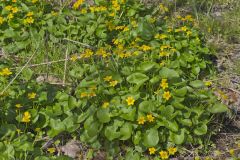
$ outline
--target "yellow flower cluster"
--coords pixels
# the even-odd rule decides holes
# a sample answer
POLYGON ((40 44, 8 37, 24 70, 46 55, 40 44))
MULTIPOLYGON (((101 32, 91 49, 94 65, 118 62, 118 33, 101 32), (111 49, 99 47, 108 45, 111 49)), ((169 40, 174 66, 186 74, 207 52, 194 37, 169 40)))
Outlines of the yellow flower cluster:
POLYGON ((168 38, 167 37, 167 35, 165 34, 156 34, 155 37, 156 39, 160 39, 160 40, 168 38))
POLYGON ((163 96, 163 97, 165 100, 169 100, 171 97, 171 93, 168 91, 164 91, 163 96))
POLYGON ((162 12, 168 12, 169 10, 167 7, 162 4, 160 4, 159 7, 162 12))
POLYGON ((8 69, 10 68, 3 68, 0 72, 0 76, 8 76, 12 74, 12 72, 8 69))
POLYGON ((118 84, 118 81, 116 80, 112 80, 112 76, 106 76, 104 79, 104 81, 109 82, 109 86, 114 87, 118 84))
POLYGON ((27 111, 25 112, 24 113, 22 118, 22 122, 29 123, 30 122, 31 114, 27 111))
POLYGON ((4 20, 4 18, 0 16, 0 25, 3 24, 4 20))
POLYGON ((160 86, 165 90, 167 87, 168 89, 168 86, 167 79, 162 79, 160 86))
POLYGON ((77 54, 73 54, 72 56, 71 54, 70 60, 74 62, 78 59, 78 58, 77 54))
MULTIPOLYGON (((166 150, 168 151, 160 151, 159 154, 161 159, 168 159, 170 155, 175 155, 176 151, 177 153, 177 148, 173 147, 171 147, 166 150)), ((156 148, 152 147, 148 149, 150 155, 151 155, 155 154, 156 150, 156 148)))
POLYGON ((141 45, 143 46, 139 47, 139 49, 144 51, 148 51, 152 49, 151 47, 146 45, 141 45))
POLYGON ((32 16, 35 14, 32 12, 28 12, 26 16, 28 17, 24 19, 23 22, 25 24, 33 24, 34 22, 34 18, 32 16))
POLYGON ((119 11, 120 9, 120 3, 119 5, 118 0, 112 0, 112 6, 114 10, 119 11))
POLYGON ((108 108, 110 104, 109 102, 104 102, 102 106, 102 108, 108 108))
POLYGON ((14 106, 18 109, 22 108, 23 106, 21 104, 17 104, 14 106))
POLYGON ((89 49, 87 49, 84 51, 85 52, 81 54, 80 57, 81 58, 89 58, 93 55, 93 51, 89 49))
POLYGON ((203 84, 205 84, 205 86, 209 87, 213 84, 212 83, 211 81, 207 81, 203 84))
POLYGON ((56 150, 56 148, 55 148, 51 147, 53 148, 48 148, 47 151, 51 154, 53 154, 56 150))
POLYGON ((160 47, 160 51, 159 55, 162 57, 166 56, 170 56, 170 54, 176 52, 177 50, 169 45, 163 45, 160 47))
POLYGON ((129 106, 130 106, 134 105, 135 99, 134 98, 130 96, 131 97, 127 97, 126 101, 128 105, 129 106))
POLYGON ((111 55, 110 53, 106 52, 107 51, 103 48, 101 48, 97 50, 96 55, 100 56, 104 58, 105 58, 111 55))
POLYGON ((36 98, 36 93, 32 92, 33 93, 28 93, 28 99, 32 99, 36 98))
POLYGON ((77 0, 73 5, 73 9, 75 9, 75 10, 79 8, 84 2, 86 0, 77 0))
POLYGON ((103 6, 93 6, 89 8, 92 13, 95 12, 103 12, 107 10, 107 8, 103 6))
POLYGON ((96 93, 94 92, 86 93, 88 92, 82 92, 80 96, 81 98, 88 97, 95 97, 96 95, 96 93))
MULTIPOLYGON (((146 117, 147 121, 149 122, 153 122, 155 118, 152 114, 148 114, 146 117)), ((137 123, 143 125, 145 122, 146 121, 144 116, 140 116, 142 117, 139 117, 137 121, 139 122, 137 123)))
POLYGON ((181 17, 180 15, 180 17, 182 21, 188 21, 192 22, 193 20, 192 16, 190 15, 186 15, 185 17, 181 17))

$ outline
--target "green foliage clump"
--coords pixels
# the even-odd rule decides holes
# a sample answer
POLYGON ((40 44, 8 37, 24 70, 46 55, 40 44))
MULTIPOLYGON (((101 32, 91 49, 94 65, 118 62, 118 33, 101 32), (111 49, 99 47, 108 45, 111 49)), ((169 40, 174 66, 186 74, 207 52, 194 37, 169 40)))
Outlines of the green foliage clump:
MULTIPOLYGON (((1 156, 10 159, 14 157, 27 159, 31 157, 48 156, 53 158, 52 153, 57 152, 53 145, 48 151, 40 149, 44 143, 44 136, 52 138, 60 134, 65 133, 97 149, 102 148, 106 149, 110 157, 116 155, 120 150, 120 146, 124 143, 131 149, 126 155, 126 159, 140 159, 139 153, 150 152, 151 155, 157 155, 156 151, 160 152, 160 158, 165 159, 175 154, 177 147, 181 147, 187 144, 203 145, 206 136, 212 134, 211 125, 212 119, 215 114, 227 111, 227 107, 217 101, 210 86, 211 82, 202 80, 204 75, 209 74, 211 52, 205 45, 203 38, 194 27, 194 20, 190 15, 171 19, 167 18, 168 8, 163 5, 152 8, 145 8, 143 4, 133 1, 117 0, 109 1, 95 0, 95 5, 90 5, 79 0, 71 8, 63 7, 58 10, 46 1, 29 1, 25 2, 19 1, 15 2, 5 1, 1 4, 1 14, 3 18, 0 44, 5 50, 13 53, 30 52, 39 47, 47 45, 46 39, 58 46, 62 46, 70 53, 82 53, 71 55, 72 64, 70 65, 69 80, 74 86, 63 89, 50 85, 39 85, 34 80, 33 72, 28 68, 24 71, 0 98, 1 108, 1 126, 0 130, 1 140, 0 144, 1 156), (11 13, 14 7, 19 7, 18 15, 11 13), (10 14, 14 14, 12 18, 7 18, 10 14), (132 149, 138 152, 133 153, 132 149)), ((4 89, 15 71, 9 69, 7 63, 0 66, 0 90, 4 89)))

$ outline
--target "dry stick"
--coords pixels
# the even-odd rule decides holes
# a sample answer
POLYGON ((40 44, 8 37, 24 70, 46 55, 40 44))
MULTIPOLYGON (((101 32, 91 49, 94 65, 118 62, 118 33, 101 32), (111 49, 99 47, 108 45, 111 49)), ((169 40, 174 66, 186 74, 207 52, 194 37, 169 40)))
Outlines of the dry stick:
POLYGON ((26 63, 15 76, 8 84, 2 91, 0 94, 1 95, 7 90, 14 81, 20 74, 32 59, 35 54, 36 54, 37 50, 35 50, 35 51, 31 56, 26 63))
POLYGON ((84 43, 72 40, 71 39, 63 38, 63 40, 66 40, 71 42, 76 43, 89 48, 94 48, 94 47, 84 43))
POLYGON ((67 58, 68 60, 68 48, 66 49, 65 58, 64 70, 63 81, 63 86, 65 86, 66 76, 67 62, 68 62, 67 58))
MULTIPOLYGON (((62 59, 53 61, 45 62, 37 64, 28 65, 27 67, 35 67, 43 65, 47 65, 55 63, 64 62, 67 60, 68 60, 68 61, 72 59, 70 58, 66 59, 62 59)), ((19 68, 21 67, 17 67, 13 68, 11 68, 9 69, 14 69, 19 68)), ((77 59, 80 59, 80 57, 77 57, 77 59)))

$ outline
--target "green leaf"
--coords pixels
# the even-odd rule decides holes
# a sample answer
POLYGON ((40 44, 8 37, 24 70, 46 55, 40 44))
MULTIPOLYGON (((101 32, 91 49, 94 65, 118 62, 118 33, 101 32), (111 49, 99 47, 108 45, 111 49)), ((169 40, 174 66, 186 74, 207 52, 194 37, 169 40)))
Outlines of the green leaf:
POLYGON ((123 114, 120 115, 120 117, 126 120, 133 121, 135 120, 136 110, 136 108, 133 108, 130 107, 122 109, 123 113, 123 114))
POLYGON ((131 75, 127 77, 127 81, 130 83, 137 84, 138 85, 142 84, 148 80, 150 78, 144 74, 140 73, 135 73, 131 74, 131 75))
POLYGON ((226 112, 228 109, 229 108, 225 105, 221 103, 218 103, 214 105, 209 107, 210 108, 207 108, 209 112, 214 113, 214 114, 219 113, 226 112))
POLYGON ((117 131, 120 126, 121 126, 120 122, 115 120, 113 125, 109 126, 106 127, 104 133, 106 138, 110 141, 111 141, 115 139, 120 137, 121 135, 122 134, 118 131, 117 131))
POLYGON ((179 76, 178 72, 172 69, 171 69, 164 67, 160 70, 159 74, 162 78, 166 78, 170 79, 174 78, 178 78, 179 76))
POLYGON ((53 137, 64 131, 65 131, 66 128, 64 124, 60 119, 58 119, 54 120, 56 119, 50 119, 50 124, 51 130, 48 131, 48 135, 51 137, 53 137))
POLYGON ((159 137, 157 129, 152 128, 148 130, 147 130, 145 134, 144 135, 143 142, 144 146, 148 147, 152 147, 157 145, 159 141, 159 137))
POLYGON ((139 106, 139 110, 140 112, 149 113, 154 110, 154 106, 155 107, 152 101, 144 101, 140 103, 139 106))
POLYGON ((176 121, 170 122, 172 121, 164 120, 164 123, 165 127, 174 132, 178 132, 178 128, 179 129, 177 122, 176 124, 176 121))
POLYGON ((98 109, 97 113, 97 117, 101 123, 108 123, 110 120, 109 109, 99 108, 101 109, 98 109))
POLYGON ((184 125, 190 127, 192 126, 192 121, 189 119, 180 119, 179 122, 184 125))
POLYGON ((15 135, 16 129, 17 129, 15 125, 13 124, 2 124, 0 128, 0 134, 1 140, 4 140, 7 136, 10 141, 15 135))
POLYGON ((172 132, 170 132, 170 140, 174 143, 178 145, 182 144, 184 142, 185 138, 184 128, 183 130, 182 128, 179 134, 172 132))
POLYGON ((120 129, 121 136, 120 140, 126 140, 130 138, 132 133, 132 125, 131 124, 126 122, 120 129))
POLYGON ((137 131, 135 135, 133 137, 133 142, 136 146, 137 145, 140 143, 141 137, 141 132, 139 131, 137 131))
POLYGON ((198 135, 200 135, 198 136, 203 135, 207 133, 207 125, 206 124, 202 124, 202 125, 197 127, 197 128, 194 129, 194 134, 198 135))
POLYGON ((154 30, 153 25, 152 25, 146 21, 146 20, 142 18, 139 22, 138 27, 138 34, 141 39, 146 40, 150 40, 152 39, 154 34, 154 30))
POLYGON ((189 85, 195 88, 200 88, 204 87, 204 83, 200 80, 194 80, 196 81, 191 81, 189 85))
POLYGON ((161 78, 160 76, 154 76, 154 77, 150 79, 150 83, 153 84, 155 84, 159 82, 161 78))
POLYGON ((184 97, 187 93, 187 88, 185 87, 182 88, 174 90, 174 95, 180 97, 184 97))
POLYGON ((93 116, 91 116, 85 121, 84 125, 84 129, 86 130, 89 137, 93 137, 97 135, 99 131, 100 126, 99 122, 95 120, 93 116))
POLYGON ((146 61, 148 62, 144 62, 140 64, 137 68, 137 70, 145 72, 147 72, 156 66, 156 63, 154 62, 146 61))

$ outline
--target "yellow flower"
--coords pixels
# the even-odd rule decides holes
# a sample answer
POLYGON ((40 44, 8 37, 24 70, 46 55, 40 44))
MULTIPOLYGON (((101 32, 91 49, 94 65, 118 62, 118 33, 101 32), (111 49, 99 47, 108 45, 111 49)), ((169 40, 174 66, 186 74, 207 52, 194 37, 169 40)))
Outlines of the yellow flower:
POLYGON ((109 102, 104 102, 102 106, 104 108, 108 108, 110 104, 109 102))
POLYGON ((36 133, 37 132, 40 132, 41 130, 41 128, 35 128, 36 133))
POLYGON ((0 73, 0 76, 8 76, 12 74, 12 72, 8 69, 10 68, 3 68, 0 73))
POLYGON ((5 7, 5 11, 6 10, 10 11, 12 8, 13 7, 9 5, 5 7))
POLYGON ((24 19, 23 23, 24 21, 24 24, 30 24, 34 23, 34 19, 31 17, 26 17, 28 18, 24 19))
POLYGON ((186 26, 182 26, 184 27, 181 27, 182 32, 183 31, 187 31, 187 27, 186 26))
POLYGON ((80 58, 89 58, 93 55, 93 51, 89 49, 86 49, 85 52, 80 55, 80 58))
POLYGON ((229 152, 230 155, 233 156, 234 156, 235 152, 234 154, 234 149, 230 149, 229 152))
POLYGON ((16 104, 15 107, 19 109, 23 107, 21 104, 16 104))
POLYGON ((32 92, 33 93, 28 93, 28 99, 34 99, 36 97, 36 93, 32 92))
POLYGON ((78 58, 79 57, 75 54, 71 56, 70 61, 71 59, 74 63, 78 58))
POLYGON ((185 32, 187 33, 187 36, 189 36, 193 33, 190 31, 185 32))
POLYGON ((39 0, 32 0, 32 3, 35 3, 39 0))
POLYGON ((112 80, 112 76, 107 76, 104 78, 105 79, 103 80, 108 82, 112 80))
POLYGON ((33 16, 33 12, 28 12, 26 16, 30 17, 33 16))
POLYGON ((8 20, 10 20, 14 17, 12 13, 10 13, 7 17, 8 20))
POLYGON ((52 154, 57 150, 54 148, 48 148, 47 151, 51 154, 52 154))
POLYGON ((160 64, 160 66, 164 66, 165 64, 165 62, 163 60, 160 64))
POLYGON ((153 122, 155 118, 155 117, 152 116, 152 114, 148 114, 147 116, 147 120, 150 122, 153 122))
POLYGON ((151 47, 146 45, 142 45, 140 48, 141 50, 146 51, 151 50, 151 47))
POLYGON ((205 84, 205 86, 209 87, 213 84, 212 83, 211 81, 207 81, 203 84, 205 84))
POLYGON ((132 21, 131 24, 135 29, 138 25, 136 21, 132 21))
POLYGON ((27 111, 25 112, 24 113, 22 118, 22 122, 28 123, 29 121, 30 123, 31 114, 27 111))
POLYGON ((3 24, 4 20, 4 18, 0 16, 0 25, 3 24))
POLYGON ((87 13, 87 9, 82 9, 81 12, 82 14, 86 14, 87 13))
POLYGON ((171 95, 169 91, 165 91, 163 94, 163 98, 167 100, 169 100, 171 97, 171 95))
POLYGON ((75 9, 75 10, 79 8, 81 4, 82 5, 84 2, 84 0, 77 0, 73 5, 73 9, 75 9))
POLYGON ((114 12, 107 14, 111 17, 114 17, 115 15, 115 13, 114 12))
POLYGON ((16 7, 13 7, 12 9, 12 13, 16 13, 20 10, 16 7))
POLYGON ((83 98, 88 96, 89 95, 85 92, 84 92, 80 94, 80 97, 83 98))
POLYGON ((128 27, 124 27, 123 32, 129 31, 129 28, 128 27))
POLYGON ((117 85, 118 81, 116 80, 112 81, 109 82, 111 87, 115 87, 117 85))
POLYGON ((95 97, 96 95, 96 93, 94 92, 90 92, 88 95, 88 97, 95 97))
POLYGON ((164 89, 168 88, 168 86, 167 79, 162 79, 161 84, 160 86, 164 89))
POLYGON ((141 117, 139 117, 137 121, 138 121, 138 124, 144 124, 145 123, 145 119, 142 115, 141 117))
POLYGON ((173 155, 177 152, 177 148, 173 147, 169 147, 171 148, 168 148, 169 155, 173 155))
POLYGON ((187 15, 186 17, 185 15, 185 19, 189 21, 193 21, 193 19, 191 15, 187 15))
POLYGON ((18 1, 16 0, 12 0, 13 3, 16 3, 18 1))
POLYGON ((126 100, 126 101, 129 106, 134 105, 134 103, 135 101, 133 97, 128 97, 126 100))
POLYGON ((150 155, 155 154, 156 150, 154 147, 152 147, 148 149, 149 151, 149 153, 150 155))
POLYGON ((160 151, 159 154, 160 154, 160 158, 163 159, 168 159, 169 156, 167 151, 160 151))

